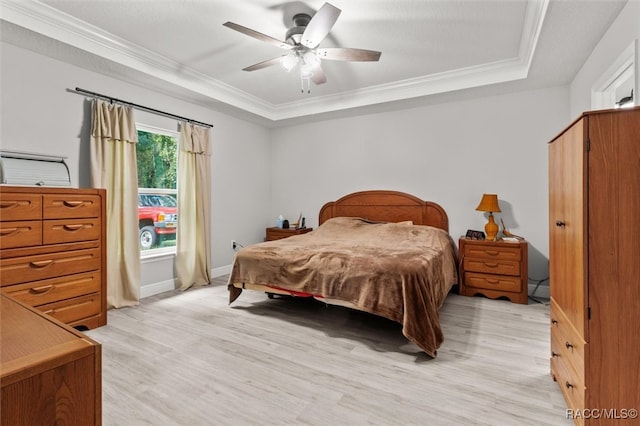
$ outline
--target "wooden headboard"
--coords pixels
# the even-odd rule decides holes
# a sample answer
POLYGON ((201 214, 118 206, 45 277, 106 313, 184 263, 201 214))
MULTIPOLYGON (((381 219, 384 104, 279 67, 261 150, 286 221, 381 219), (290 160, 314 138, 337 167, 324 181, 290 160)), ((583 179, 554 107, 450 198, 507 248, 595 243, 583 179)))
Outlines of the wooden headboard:
POLYGON ((321 209, 319 215, 319 225, 332 217, 359 217, 374 221, 398 222, 405 221, 412 221, 417 225, 427 225, 440 228, 449 232, 448 217, 444 209, 436 203, 422 200, 412 195, 403 192, 383 190, 360 191, 346 195, 335 201, 326 203, 321 209))

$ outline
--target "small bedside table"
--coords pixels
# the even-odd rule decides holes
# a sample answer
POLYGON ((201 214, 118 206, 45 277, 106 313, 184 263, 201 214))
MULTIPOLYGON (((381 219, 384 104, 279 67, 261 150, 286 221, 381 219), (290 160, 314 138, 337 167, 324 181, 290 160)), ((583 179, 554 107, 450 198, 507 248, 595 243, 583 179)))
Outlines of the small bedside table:
POLYGON ((460 282, 460 295, 471 296, 478 294, 491 298, 507 297, 512 303, 528 304, 528 245, 527 241, 513 242, 474 240, 463 237, 459 239, 459 252, 460 266, 459 270, 460 282))
POLYGON ((266 228, 266 234, 265 241, 271 241, 285 238, 310 232, 314 229, 313 228, 309 228, 293 229, 295 228, 286 229, 275 227, 266 228))

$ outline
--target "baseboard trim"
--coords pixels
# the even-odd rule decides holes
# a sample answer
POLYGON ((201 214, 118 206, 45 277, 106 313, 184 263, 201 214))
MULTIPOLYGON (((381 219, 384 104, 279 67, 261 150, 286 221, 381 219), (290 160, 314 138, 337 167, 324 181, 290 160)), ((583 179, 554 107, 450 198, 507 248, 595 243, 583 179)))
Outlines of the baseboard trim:
MULTIPOLYGON (((174 279, 164 281, 143 286, 141 286, 140 291, 140 298, 144 298, 156 295, 164 292, 176 290, 177 286, 177 281, 178 280, 174 279)), ((232 268, 231 264, 211 269, 211 277, 214 278, 230 274, 232 268)))
POLYGON ((232 265, 231 264, 220 267, 214 268, 211 271, 211 276, 214 278, 230 274, 232 269, 232 265))
POLYGON ((143 286, 140 289, 140 298, 148 297, 162 293, 167 291, 171 291, 175 290, 176 286, 176 280, 174 279, 164 281, 143 286))

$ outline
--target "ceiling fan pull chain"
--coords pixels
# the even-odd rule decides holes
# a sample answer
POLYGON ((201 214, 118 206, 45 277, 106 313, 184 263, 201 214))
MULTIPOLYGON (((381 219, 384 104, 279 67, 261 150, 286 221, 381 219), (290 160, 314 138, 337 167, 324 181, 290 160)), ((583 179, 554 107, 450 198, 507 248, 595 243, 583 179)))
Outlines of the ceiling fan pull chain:
POLYGON ((308 78, 306 78, 301 75, 301 93, 305 94, 304 93, 305 89, 305 80, 307 83, 307 93, 310 94, 310 79, 308 78))

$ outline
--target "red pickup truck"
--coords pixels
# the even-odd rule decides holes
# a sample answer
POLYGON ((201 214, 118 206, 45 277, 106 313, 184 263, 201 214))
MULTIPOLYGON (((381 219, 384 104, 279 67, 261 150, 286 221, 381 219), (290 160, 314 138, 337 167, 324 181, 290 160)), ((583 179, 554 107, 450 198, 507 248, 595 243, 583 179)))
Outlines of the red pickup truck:
POLYGON ((169 239, 175 239, 177 219, 177 203, 174 195, 160 194, 138 193, 138 200, 139 232, 140 248, 143 250, 154 248, 164 240, 169 239))

